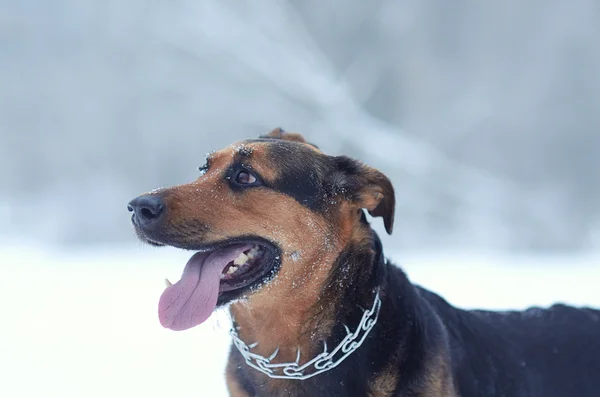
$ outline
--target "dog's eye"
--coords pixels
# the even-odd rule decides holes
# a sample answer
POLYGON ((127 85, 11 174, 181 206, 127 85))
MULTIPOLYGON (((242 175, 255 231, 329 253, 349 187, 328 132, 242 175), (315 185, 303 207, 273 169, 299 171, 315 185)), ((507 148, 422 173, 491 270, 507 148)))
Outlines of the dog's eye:
POLYGON ((242 170, 238 172, 238 173, 235 180, 238 184, 244 185, 253 184, 257 182, 257 180, 256 176, 245 170, 242 170))

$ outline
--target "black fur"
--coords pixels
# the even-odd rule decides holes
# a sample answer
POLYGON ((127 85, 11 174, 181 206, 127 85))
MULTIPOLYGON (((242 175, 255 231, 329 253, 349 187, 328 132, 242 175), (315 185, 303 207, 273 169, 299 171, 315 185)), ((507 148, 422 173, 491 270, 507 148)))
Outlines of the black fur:
MULTIPOLYGON (((546 310, 536 308, 521 312, 466 311, 454 307, 435 294, 412 284, 403 271, 385 260, 380 240, 363 218, 360 227, 367 229, 364 240, 350 241, 334 263, 326 284, 321 292, 319 304, 335 308, 334 327, 327 339, 328 346, 336 346, 346 334, 344 323, 354 330, 362 315, 361 307, 371 307, 376 289, 380 291, 382 304, 378 322, 361 347, 337 367, 325 373, 304 381, 282 381, 278 394, 284 396, 365 396, 374 391, 374 380, 391 372, 387 379, 393 381, 394 396, 405 397, 600 397, 600 311, 556 305, 546 310)), ((340 196, 348 200, 360 200, 361 190, 365 184, 374 183, 384 186, 383 195, 393 190, 384 176, 350 158, 327 156, 297 142, 286 142, 274 138, 247 141, 269 142, 268 159, 273 166, 277 166, 277 180, 265 180, 258 175, 260 182, 250 188, 270 188, 290 196, 306 207, 316 211, 326 211, 340 196)), ((245 364, 239 352, 234 347, 230 353, 232 375, 250 396, 273 396, 267 377, 245 364)), ((186 222, 170 230, 177 236, 161 235, 170 245, 194 249, 193 240, 204 226, 193 222, 186 222)), ((232 177, 243 167, 252 169, 252 151, 242 150, 224 176, 232 177)), ((393 220, 393 200, 383 210, 375 209, 375 216, 383 216, 389 233, 393 220)), ((314 312, 314 319, 328 315, 328 311, 314 312)), ((244 188, 232 185, 232 189, 243 194, 244 188)), ((320 347, 323 341, 314 341, 320 347)))
POLYGON ((323 180, 325 176, 331 174, 334 169, 334 165, 326 155, 320 154, 302 144, 273 138, 256 139, 246 140, 247 143, 264 142, 269 142, 268 160, 272 165, 277 165, 278 178, 273 181, 264 181, 264 186, 275 190, 291 197, 304 206, 316 211, 322 211, 328 195, 324 188, 323 180))
MULTIPOLYGON (((302 205, 312 210, 323 212, 336 196, 341 196, 348 201, 358 199, 361 188, 369 183, 378 182, 369 178, 370 174, 366 172, 366 167, 360 162, 345 156, 329 156, 315 151, 300 143, 285 141, 275 138, 262 138, 258 139, 245 140, 246 143, 269 142, 268 154, 270 163, 277 168, 278 178, 273 181, 261 181, 263 185, 293 198, 302 205)), ((372 212, 372 216, 384 216, 387 231, 391 233, 391 224, 393 220, 393 209, 390 214, 372 212)), ((251 158, 251 152, 243 155, 237 154, 235 163, 240 164, 251 158)), ((378 173, 389 184, 388 199, 392 201, 393 208, 393 189, 387 180, 383 174, 378 173)))
POLYGON ((269 145, 269 152, 270 160, 273 164, 277 164, 279 176, 277 180, 272 182, 272 187, 276 190, 292 197, 301 204, 313 210, 322 210, 324 201, 324 195, 322 179, 323 174, 329 171, 331 166, 326 160, 326 156, 322 155, 315 155, 315 152, 301 144, 291 144, 288 142, 275 142, 269 145))
MULTIPOLYGON (((381 287, 382 305, 378 323, 361 347, 338 367, 308 380, 293 382, 283 395, 290 396, 364 396, 368 394, 372 380, 391 363, 397 375, 395 396, 428 396, 434 362, 446 361, 449 369, 449 377, 460 397, 600 397, 600 310, 579 309, 558 305, 546 310, 536 308, 521 312, 507 312, 467 311, 455 308, 435 294, 412 284, 402 270, 384 260, 380 240, 373 231, 373 253, 357 252, 351 248, 340 256, 337 270, 348 260, 356 273, 352 277, 361 284, 346 283, 339 304, 336 326, 328 341, 328 346, 335 346, 345 334, 342 324, 356 326, 363 312, 357 306, 371 307, 374 287, 381 287), (370 262, 360 262, 368 258, 370 262)), ((257 381, 261 376, 245 364, 237 351, 233 349, 230 357, 239 366, 238 377, 251 396, 266 396, 267 390, 257 381)))

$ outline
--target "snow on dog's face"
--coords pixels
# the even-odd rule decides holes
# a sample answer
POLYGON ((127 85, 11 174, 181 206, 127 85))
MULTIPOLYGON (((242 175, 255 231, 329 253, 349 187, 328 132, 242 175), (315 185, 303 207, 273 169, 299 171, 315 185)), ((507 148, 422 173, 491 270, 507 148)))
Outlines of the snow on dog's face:
POLYGON ((273 303, 280 299, 317 297, 336 257, 351 237, 362 208, 366 208, 375 216, 383 216, 387 230, 391 233, 394 203, 393 189, 387 178, 377 171, 349 158, 327 156, 296 134, 288 134, 278 129, 261 138, 239 142, 208 156, 206 165, 201 167, 202 175, 192 183, 159 190, 136 198, 129 205, 136 234, 143 241, 156 246, 168 245, 196 252, 185 266, 181 280, 172 285, 169 281, 159 303, 159 316, 162 326, 176 330, 188 329, 205 321, 216 307, 237 299, 268 300, 273 303))

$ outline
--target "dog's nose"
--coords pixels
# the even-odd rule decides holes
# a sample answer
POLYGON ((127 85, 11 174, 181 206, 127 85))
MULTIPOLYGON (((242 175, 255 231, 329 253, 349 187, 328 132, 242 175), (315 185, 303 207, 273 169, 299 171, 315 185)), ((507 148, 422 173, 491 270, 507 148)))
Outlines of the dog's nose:
POLYGON ((143 227, 149 226, 158 221, 165 212, 165 203, 159 196, 153 195, 145 195, 136 198, 129 203, 127 208, 131 212, 133 212, 133 217, 134 221, 138 226, 143 227))

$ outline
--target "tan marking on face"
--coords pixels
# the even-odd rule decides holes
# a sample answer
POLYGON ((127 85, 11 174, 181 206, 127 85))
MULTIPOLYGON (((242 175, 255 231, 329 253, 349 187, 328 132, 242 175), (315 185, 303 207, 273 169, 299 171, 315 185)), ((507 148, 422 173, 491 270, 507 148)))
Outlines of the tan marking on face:
MULTIPOLYGON (((247 301, 233 304, 230 309, 241 328, 239 333, 243 340, 253 340, 267 334, 272 336, 254 351, 269 356, 279 345, 282 349, 279 357, 295 358, 297 346, 307 346, 327 335, 333 320, 320 324, 315 334, 302 334, 308 323, 309 312, 317 303, 321 290, 335 260, 352 230, 350 224, 340 228, 338 223, 303 206, 291 197, 267 188, 248 188, 241 192, 233 191, 224 176, 240 146, 249 147, 253 152, 248 164, 266 180, 276 177, 277 173, 267 158, 268 144, 253 144, 235 144, 213 155, 210 168, 205 175, 194 182, 168 189, 164 194, 168 210, 168 228, 176 230, 190 220, 200 221, 207 229, 194 235, 193 230, 184 237, 187 243, 200 242, 204 244, 240 236, 259 236, 275 243, 282 249, 281 267, 275 278, 256 292, 252 293, 247 301)), ((302 356, 307 359, 309 352, 305 348, 302 356)))
MULTIPOLYGON (((268 182, 275 181, 279 175, 279 164, 274 164, 269 154, 269 142, 239 142, 210 155, 211 168, 194 182, 164 190, 162 194, 168 209, 165 222, 169 237, 189 246, 209 244, 240 236, 260 236, 281 247, 281 267, 275 278, 248 296, 246 300, 233 303, 230 310, 239 326, 239 336, 248 343, 260 342, 253 352, 267 357, 279 346, 280 351, 275 362, 295 361, 297 347, 301 348, 301 364, 315 356, 314 347, 322 348, 321 342, 331 331, 340 295, 333 291, 324 291, 324 286, 330 282, 331 270, 342 250, 350 244, 370 250, 370 229, 360 223, 359 205, 338 197, 332 198, 324 212, 312 211, 285 194, 263 187, 253 187, 234 192, 225 176, 239 150, 249 150, 252 156, 242 162, 268 182)), ((231 395, 246 396, 238 381, 232 368, 227 368, 227 382, 231 395)), ((384 374, 373 382, 378 392, 388 390, 393 374, 384 374)), ((310 147, 319 157, 324 155, 316 148, 291 135, 290 149, 310 147)), ((284 390, 289 386, 298 385, 293 382, 267 380, 267 389, 284 390)), ((249 376, 263 376, 252 371, 249 376)), ((372 208, 378 205, 368 202, 372 208)), ((373 200, 381 199, 377 195, 373 200)))
POLYGON ((240 146, 248 149, 253 153, 247 163, 251 165, 253 169, 267 181, 274 181, 279 177, 278 167, 270 162, 268 153, 269 145, 266 143, 253 143, 249 144, 241 144, 240 146))
MULTIPOLYGON (((323 285, 341 248, 339 237, 326 220, 307 209, 289 197, 282 197, 273 210, 272 203, 268 212, 274 217, 265 222, 271 222, 265 232, 271 235, 271 239, 278 241, 283 250, 282 266, 275 279, 256 293, 246 302, 232 304, 231 311, 240 327, 240 336, 245 340, 264 339, 262 335, 270 335, 267 341, 262 341, 254 351, 260 354, 270 355, 278 346, 282 348, 278 357, 292 359, 296 356, 296 347, 311 345, 314 339, 319 340, 329 332, 327 324, 320 324, 319 332, 312 335, 302 333, 308 325, 309 310, 316 305, 323 285)), ((304 358, 309 352, 304 348, 304 358)))

